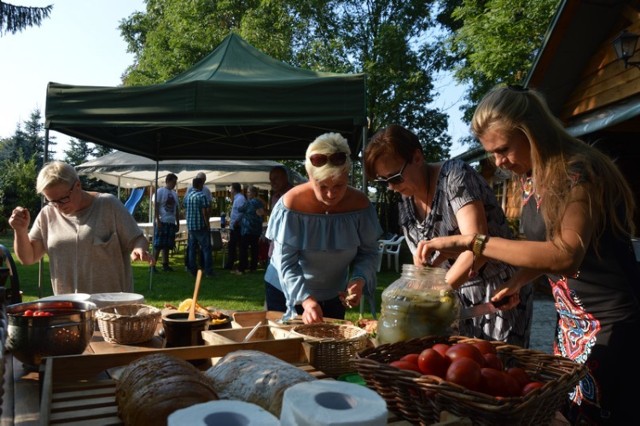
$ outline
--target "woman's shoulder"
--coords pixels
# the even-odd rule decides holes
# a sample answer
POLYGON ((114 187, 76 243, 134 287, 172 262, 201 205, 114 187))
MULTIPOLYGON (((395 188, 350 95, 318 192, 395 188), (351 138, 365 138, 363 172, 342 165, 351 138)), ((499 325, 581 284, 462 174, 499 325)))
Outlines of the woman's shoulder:
POLYGON ((368 208, 371 203, 369 199, 366 194, 359 190, 353 187, 348 187, 347 193, 345 197, 346 202, 347 200, 346 211, 362 210, 368 208))

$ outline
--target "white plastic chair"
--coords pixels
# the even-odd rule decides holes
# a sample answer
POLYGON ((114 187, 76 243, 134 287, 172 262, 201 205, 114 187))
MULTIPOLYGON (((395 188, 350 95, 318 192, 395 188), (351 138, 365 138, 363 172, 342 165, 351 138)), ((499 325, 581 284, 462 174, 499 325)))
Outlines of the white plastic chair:
POLYGON ((378 243, 378 257, 377 272, 380 272, 381 270, 382 261, 384 253, 385 243, 381 240, 379 240, 378 243))
POLYGON ((399 259, 401 245, 405 238, 405 236, 400 236, 397 238, 390 242, 385 243, 384 252, 387 256, 387 268, 391 269, 391 264, 392 256, 394 259, 395 272, 400 272, 399 259))

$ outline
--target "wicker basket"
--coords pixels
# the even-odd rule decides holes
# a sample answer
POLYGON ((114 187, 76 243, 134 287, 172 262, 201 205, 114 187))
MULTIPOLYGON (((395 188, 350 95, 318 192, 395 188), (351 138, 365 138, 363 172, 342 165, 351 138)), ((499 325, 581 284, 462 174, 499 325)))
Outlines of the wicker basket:
POLYGON ((350 360, 359 352, 367 347, 367 333, 363 329, 350 325, 342 324, 316 323, 314 324, 300 325, 292 328, 292 334, 302 336, 309 351, 309 363, 316 368, 329 376, 335 377, 348 372, 354 372, 355 368, 350 360))
POLYGON ((129 305, 112 306, 99 309, 96 313, 96 317, 100 331, 105 341, 112 343, 125 344, 132 344, 145 342, 153 338, 155 332, 161 315, 161 310, 149 305, 139 304, 131 304, 129 305))
POLYGON ((423 424, 432 424, 440 421, 440 413, 446 411, 456 416, 471 419, 474 425, 523 424, 549 424, 562 404, 568 399, 568 394, 586 374, 586 367, 565 358, 527 349, 497 341, 492 342, 506 368, 516 366, 524 368, 533 380, 545 382, 544 386, 523 397, 498 398, 482 393, 472 391, 434 376, 424 375, 408 370, 400 370, 387 364, 409 353, 417 353, 438 343, 454 344, 460 342, 472 343, 479 340, 460 336, 439 337, 429 336, 402 342, 383 345, 360 352, 352 361, 360 375, 365 379, 367 386, 377 391, 386 401, 389 409, 412 423, 423 424))

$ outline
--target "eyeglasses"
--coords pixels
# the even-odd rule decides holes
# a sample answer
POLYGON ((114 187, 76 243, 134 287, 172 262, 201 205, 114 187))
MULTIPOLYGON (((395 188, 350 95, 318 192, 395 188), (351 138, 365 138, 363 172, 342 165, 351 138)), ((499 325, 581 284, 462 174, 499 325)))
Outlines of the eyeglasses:
POLYGON ((330 155, 322 154, 314 154, 309 157, 311 164, 315 167, 321 167, 327 164, 328 162, 332 165, 337 166, 341 166, 345 164, 348 155, 344 152, 337 152, 330 155))
POLYGON ((390 185, 388 184, 396 185, 400 184, 404 182, 403 173, 405 169, 409 162, 409 160, 407 160, 404 164, 400 171, 398 173, 387 178, 379 177, 375 179, 375 182, 382 185, 390 185))
POLYGON ((57 207, 60 206, 64 205, 70 202, 70 196, 73 191, 75 187, 75 181, 71 186, 68 192, 67 196, 61 198, 56 200, 47 200, 45 197, 45 205, 51 204, 57 207))

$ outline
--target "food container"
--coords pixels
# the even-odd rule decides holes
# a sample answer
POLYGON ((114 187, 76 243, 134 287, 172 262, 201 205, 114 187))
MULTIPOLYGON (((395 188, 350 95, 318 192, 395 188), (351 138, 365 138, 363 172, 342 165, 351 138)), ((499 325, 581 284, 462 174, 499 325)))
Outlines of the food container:
POLYGON ((188 320, 189 312, 174 312, 162 316, 162 321, 166 342, 166 347, 176 347, 189 346, 204 345, 204 341, 202 337, 202 332, 208 329, 208 325, 210 321, 210 316, 201 314, 195 314, 195 320, 188 320))
POLYGON ((140 304, 144 303, 144 296, 140 294, 123 292, 113 292, 111 293, 96 293, 91 295, 90 301, 96 304, 97 308, 103 308, 108 306, 112 306, 130 304, 140 304))
POLYGON ((95 315, 101 333, 105 341, 110 343, 127 344, 132 344, 145 342, 152 339, 156 331, 161 315, 161 310, 152 306, 141 304, 133 304, 131 305, 124 305, 112 306, 99 309, 95 315))
POLYGON ((414 424, 437 424, 443 411, 461 418, 467 418, 475 425, 485 426, 502 425, 533 425, 552 424, 556 411, 568 400, 568 395, 586 374, 586 367, 566 358, 528 349, 498 341, 490 341, 505 367, 519 367, 524 369, 531 379, 545 383, 542 387, 520 397, 497 397, 471 390, 431 375, 423 375, 414 371, 395 368, 388 363, 409 354, 418 353, 439 343, 451 345, 462 342, 472 344, 482 340, 460 336, 428 336, 417 339, 382 345, 359 352, 353 361, 358 373, 365 379, 366 385, 386 399, 388 409, 414 424))
POLYGON ((456 320, 458 312, 457 300, 453 291, 445 282, 446 271, 441 268, 421 267, 405 264, 400 278, 387 287, 382 294, 381 312, 377 327, 377 338, 380 343, 392 343, 430 335, 444 335, 451 334, 451 325, 456 320))
POLYGON ((66 301, 37 301, 11 305, 7 307, 8 327, 8 334, 6 344, 8 350, 19 360, 27 365, 36 366, 40 364, 43 357, 51 356, 81 354, 89 344, 94 331, 94 322, 93 317, 96 305, 90 302, 66 301), (23 316, 26 310, 51 312, 52 316, 23 316))
POLYGON ((48 301, 78 301, 83 302, 90 301, 91 295, 87 293, 67 293, 65 294, 61 294, 44 297, 38 300, 39 302, 48 301))

